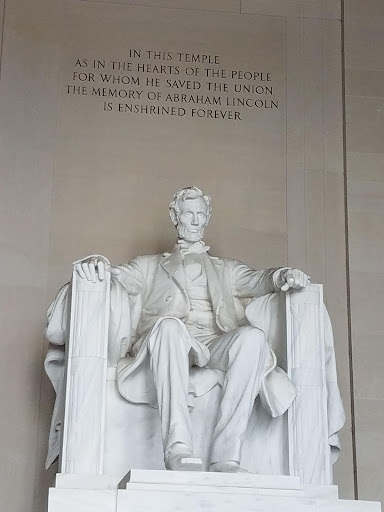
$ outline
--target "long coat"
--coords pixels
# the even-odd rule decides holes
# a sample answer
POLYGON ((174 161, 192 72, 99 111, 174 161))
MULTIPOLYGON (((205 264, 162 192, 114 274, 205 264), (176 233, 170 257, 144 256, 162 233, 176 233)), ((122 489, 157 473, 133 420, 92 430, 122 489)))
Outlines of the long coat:
MULTIPOLYGON (((139 256, 126 265, 120 266, 121 272, 117 279, 127 292, 130 298, 131 321, 130 336, 126 341, 125 349, 128 353, 117 364, 117 379, 119 391, 128 401, 136 403, 147 403, 156 407, 156 392, 148 365, 146 335, 161 317, 173 317, 185 322, 191 308, 186 288, 186 280, 180 249, 176 246, 172 253, 150 256, 139 256)), ((204 253, 201 258, 206 271, 208 287, 217 326, 223 334, 247 324, 245 316, 246 305, 254 298, 265 296, 277 291, 273 277, 278 269, 254 270, 238 261, 209 256, 204 253)), ((270 350, 261 387, 260 398, 267 411, 274 417, 283 414, 287 409, 296 395, 295 388, 284 372, 277 366, 275 353, 270 350)), ((191 375, 191 393, 195 396, 201 396, 223 379, 223 375, 218 370, 206 370, 197 373, 193 371, 191 375)), ((197 363, 204 359, 204 348, 197 342, 191 349, 197 363)))

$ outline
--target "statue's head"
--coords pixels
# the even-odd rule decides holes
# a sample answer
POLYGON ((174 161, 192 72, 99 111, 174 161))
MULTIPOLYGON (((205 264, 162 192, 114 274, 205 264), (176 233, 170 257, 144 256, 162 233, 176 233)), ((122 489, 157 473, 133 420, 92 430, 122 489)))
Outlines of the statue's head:
POLYGON ((204 230, 209 221, 211 213, 211 198, 203 193, 198 187, 190 186, 179 190, 174 196, 173 200, 169 206, 170 217, 178 232, 179 238, 189 242, 197 242, 203 239, 204 230))

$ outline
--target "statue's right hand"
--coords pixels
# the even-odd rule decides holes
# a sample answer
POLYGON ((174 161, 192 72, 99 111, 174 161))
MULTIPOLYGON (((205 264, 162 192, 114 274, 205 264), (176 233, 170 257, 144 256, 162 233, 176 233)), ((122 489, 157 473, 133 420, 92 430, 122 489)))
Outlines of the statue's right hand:
POLYGON ((104 280, 106 271, 112 273, 110 274, 116 275, 120 274, 120 270, 116 268, 111 265, 108 259, 103 256, 99 255, 91 255, 79 260, 74 262, 73 266, 75 270, 82 279, 85 279, 94 283, 104 280))

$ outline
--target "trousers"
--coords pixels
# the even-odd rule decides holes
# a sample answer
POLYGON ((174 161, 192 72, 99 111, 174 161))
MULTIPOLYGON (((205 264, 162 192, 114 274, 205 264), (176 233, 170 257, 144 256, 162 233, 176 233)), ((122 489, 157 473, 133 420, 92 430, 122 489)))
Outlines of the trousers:
POLYGON ((240 463, 241 448, 254 402, 259 392, 269 349, 262 331, 250 326, 245 326, 218 336, 204 345, 194 339, 180 319, 169 317, 160 319, 148 334, 147 339, 150 364, 156 390, 160 417, 165 460, 180 446, 185 445, 193 454, 192 429, 188 406, 188 387, 191 347, 201 344, 205 350, 209 350, 209 358, 205 365, 206 367, 220 370, 225 373, 218 416, 213 435, 210 459, 210 464, 230 460, 240 463))

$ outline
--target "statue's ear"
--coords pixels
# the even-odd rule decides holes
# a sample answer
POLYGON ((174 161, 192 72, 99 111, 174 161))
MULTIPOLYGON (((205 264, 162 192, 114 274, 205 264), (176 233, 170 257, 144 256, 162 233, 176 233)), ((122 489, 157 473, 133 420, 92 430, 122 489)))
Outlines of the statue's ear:
POLYGON ((169 211, 169 215, 173 224, 176 226, 177 226, 178 222, 176 211, 172 208, 169 211))

